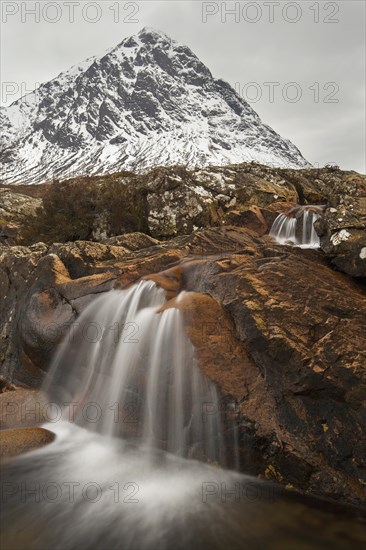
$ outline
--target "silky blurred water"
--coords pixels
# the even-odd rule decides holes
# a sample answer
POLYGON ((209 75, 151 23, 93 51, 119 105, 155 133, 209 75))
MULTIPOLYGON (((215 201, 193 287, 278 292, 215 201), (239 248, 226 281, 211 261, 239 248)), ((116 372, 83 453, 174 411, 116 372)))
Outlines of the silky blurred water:
MULTIPOLYGON (((66 422, 59 422, 56 427, 57 439, 46 447, 11 460, 2 468, 2 508, 1 512, 2 548, 9 550, 114 550, 227 549, 362 549, 365 542, 365 524, 353 514, 331 509, 325 504, 309 503, 298 497, 285 495, 273 485, 262 482, 248 476, 193 460, 184 459, 171 454, 103 436, 66 422)), ((55 429, 55 425, 46 425, 51 429, 55 429)))
MULTIPOLYGON (((181 312, 175 307, 165 308, 165 292, 151 281, 142 281, 125 290, 112 291, 95 299, 78 318, 76 324, 61 344, 52 365, 44 387, 53 402, 64 408, 64 418, 103 435, 117 436, 137 442, 147 447, 162 449, 183 457, 196 457, 223 465, 229 464, 218 391, 214 384, 204 376, 196 363, 193 346, 186 336, 181 312)), ((229 447, 232 459, 236 455, 234 436, 229 447)), ((234 430, 225 430, 233 434, 234 430)))
POLYGON ((62 418, 44 426, 57 435, 54 442, 43 448, 4 462, 2 469, 1 543, 4 550, 201 550, 242 549, 295 550, 364 548, 365 525, 357 512, 344 510, 289 494, 272 485, 224 468, 237 466, 237 440, 229 419, 222 415, 219 393, 213 383, 206 379, 196 364, 193 347, 185 335, 181 313, 175 308, 165 308, 165 293, 151 282, 145 281, 126 290, 110 292, 95 299, 78 319, 77 324, 65 338, 56 355, 44 388, 53 403, 62 408, 62 418))
POLYGON ((299 206, 284 214, 279 214, 273 222, 269 235, 273 237, 280 244, 291 244, 303 248, 320 248, 320 240, 315 230, 314 224, 320 217, 322 207, 312 206, 299 206))

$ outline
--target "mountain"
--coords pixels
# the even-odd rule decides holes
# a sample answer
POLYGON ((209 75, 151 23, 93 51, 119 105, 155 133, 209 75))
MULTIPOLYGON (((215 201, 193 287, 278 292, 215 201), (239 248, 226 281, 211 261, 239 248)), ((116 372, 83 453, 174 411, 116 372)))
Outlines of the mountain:
POLYGON ((209 70, 193 53, 189 48, 174 41, 163 33, 145 27, 136 35, 125 39, 117 46, 100 57, 93 57, 63 73, 0 111, 2 134, 0 141, 0 179, 5 183, 37 183, 54 178, 64 178, 76 175, 99 174, 123 170, 140 170, 157 165, 185 164, 190 166, 217 165, 254 161, 273 166, 298 168, 310 166, 290 140, 282 139, 273 129, 262 123, 255 111, 225 81, 215 79, 209 70))

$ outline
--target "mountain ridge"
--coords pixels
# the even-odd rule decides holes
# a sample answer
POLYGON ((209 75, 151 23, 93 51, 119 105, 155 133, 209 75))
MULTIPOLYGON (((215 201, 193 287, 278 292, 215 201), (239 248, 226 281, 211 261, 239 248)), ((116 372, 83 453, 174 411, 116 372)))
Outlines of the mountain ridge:
POLYGON ((279 167, 301 168, 310 166, 295 146, 262 122, 256 112, 223 80, 214 78, 209 70, 189 48, 178 43, 162 32, 146 27, 137 34, 126 38, 99 57, 93 56, 71 68, 0 111, 1 124, 4 130, 0 145, 1 178, 4 183, 38 183, 55 178, 101 174, 125 169, 142 171, 157 165, 170 165, 181 164, 189 166, 220 165, 252 161, 279 167))

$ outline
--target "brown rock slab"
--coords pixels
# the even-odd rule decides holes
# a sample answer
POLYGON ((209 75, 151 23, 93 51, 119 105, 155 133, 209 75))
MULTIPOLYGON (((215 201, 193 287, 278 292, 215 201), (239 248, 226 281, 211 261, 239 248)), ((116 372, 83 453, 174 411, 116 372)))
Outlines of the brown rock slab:
MULTIPOLYGON (((231 225, 241 226, 253 231, 260 236, 268 233, 270 228, 260 208, 254 205, 245 210, 232 210, 226 215, 225 222, 231 225)), ((267 218, 268 220, 268 215, 271 214, 273 219, 277 217, 268 211, 267 218)))
POLYGON ((19 428, 0 431, 0 457, 1 459, 13 457, 42 447, 52 442, 55 438, 55 434, 43 428, 19 428))
POLYGON ((0 431, 5 428, 28 427, 36 426, 49 420, 48 416, 48 401, 46 396, 39 390, 35 390, 23 388, 19 388, 12 391, 7 391, 0 394, 0 431))
MULTIPOLYGON (((242 450, 250 445, 260 450, 259 459, 248 471, 291 485, 299 490, 356 501, 364 500, 366 444, 365 440, 366 402, 364 393, 366 386, 366 332, 366 297, 361 287, 342 274, 335 272, 327 266, 321 253, 271 245, 265 241, 256 247, 254 254, 247 254, 245 247, 224 259, 211 259, 193 264, 186 273, 185 288, 210 294, 229 315, 235 328, 231 340, 234 348, 238 337, 247 356, 254 362, 262 382, 256 387, 239 383, 234 394, 242 417, 238 416, 242 450)), ((220 354, 208 361, 198 352, 198 358, 204 370, 210 363, 213 376, 219 364, 223 370, 223 378, 236 379, 230 369, 230 361, 221 361, 220 354)), ((209 313, 205 322, 212 323, 213 316, 209 313)), ((218 381, 224 389, 227 382, 218 381)))

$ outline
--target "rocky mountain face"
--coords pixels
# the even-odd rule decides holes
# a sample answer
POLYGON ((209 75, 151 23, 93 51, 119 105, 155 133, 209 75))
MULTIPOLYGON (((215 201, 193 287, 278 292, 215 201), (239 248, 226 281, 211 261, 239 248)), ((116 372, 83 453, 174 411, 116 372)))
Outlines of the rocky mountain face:
POLYGON ((144 28, 138 35, 127 38, 119 45, 100 57, 94 57, 72 68, 6 108, 0 110, 2 133, 0 145, 1 179, 3 183, 38 183, 55 178, 63 178, 84 174, 101 174, 125 169, 140 170, 157 165, 175 165, 180 164, 193 166, 220 165, 254 160, 267 165, 299 168, 310 166, 296 147, 262 122, 253 109, 224 81, 215 79, 208 68, 185 46, 179 44, 162 33, 144 28))

